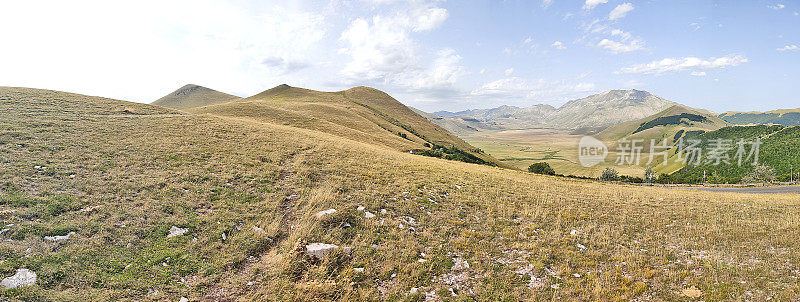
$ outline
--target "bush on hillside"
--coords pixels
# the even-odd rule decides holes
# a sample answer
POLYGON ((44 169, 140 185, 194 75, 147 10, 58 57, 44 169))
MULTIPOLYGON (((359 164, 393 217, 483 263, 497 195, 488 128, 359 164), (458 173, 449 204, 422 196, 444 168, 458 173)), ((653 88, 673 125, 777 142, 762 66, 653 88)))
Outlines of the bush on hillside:
POLYGON ((773 183, 776 177, 775 174, 775 169, 771 167, 764 165, 757 165, 753 171, 746 175, 743 179, 743 183, 773 183))
POLYGON ((602 173, 600 179, 600 180, 607 181, 614 181, 619 180, 619 175, 618 171, 611 167, 607 167, 602 173))
POLYGON ((533 164, 528 167, 528 171, 532 173, 538 174, 549 175, 556 175, 556 172, 552 169, 548 163, 544 162, 539 162, 533 164))

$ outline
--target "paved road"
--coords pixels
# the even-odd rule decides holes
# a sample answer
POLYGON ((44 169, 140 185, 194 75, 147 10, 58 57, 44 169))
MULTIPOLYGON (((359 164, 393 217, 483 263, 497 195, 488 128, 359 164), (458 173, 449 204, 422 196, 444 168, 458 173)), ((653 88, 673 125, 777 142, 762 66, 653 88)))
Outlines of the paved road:
POLYGON ((800 194, 800 185, 795 185, 791 186, 763 187, 680 187, 679 189, 695 190, 717 192, 749 193, 750 194, 789 194, 791 193, 800 194))

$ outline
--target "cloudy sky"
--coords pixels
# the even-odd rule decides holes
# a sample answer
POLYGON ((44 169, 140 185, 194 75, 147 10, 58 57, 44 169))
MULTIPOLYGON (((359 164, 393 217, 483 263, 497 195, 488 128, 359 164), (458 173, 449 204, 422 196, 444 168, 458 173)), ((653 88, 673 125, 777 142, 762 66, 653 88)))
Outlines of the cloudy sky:
POLYGON ((332 92, 363 84, 384 90, 408 105, 431 111, 545 103, 558 106, 566 101, 611 89, 641 89, 687 105, 718 111, 737 110, 763 110, 800 107, 797 91, 800 81, 800 4, 796 1, 755 1, 515 0, 499 1, 373 0, 227 1, 193 0, 177 1, 44 1, 0 1, 0 38, 0 85, 54 89, 148 103, 189 82, 241 96, 248 96, 282 83, 332 92))

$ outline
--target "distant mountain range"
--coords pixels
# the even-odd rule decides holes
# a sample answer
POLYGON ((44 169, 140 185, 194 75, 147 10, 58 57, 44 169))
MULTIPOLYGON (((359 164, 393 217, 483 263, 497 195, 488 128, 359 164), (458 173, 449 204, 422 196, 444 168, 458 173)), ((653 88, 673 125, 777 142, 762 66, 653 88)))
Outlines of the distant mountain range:
MULTIPOLYGON (((637 90, 613 90, 571 101, 558 108, 548 105, 540 104, 523 108, 511 106, 501 106, 496 108, 469 110, 457 112, 440 111, 433 114, 447 119, 476 120, 484 124, 488 127, 497 127, 507 129, 542 128, 571 129, 606 127, 620 123, 644 118, 662 111, 677 104, 645 91, 637 90)), ((438 122, 444 123, 445 119, 438 122)))

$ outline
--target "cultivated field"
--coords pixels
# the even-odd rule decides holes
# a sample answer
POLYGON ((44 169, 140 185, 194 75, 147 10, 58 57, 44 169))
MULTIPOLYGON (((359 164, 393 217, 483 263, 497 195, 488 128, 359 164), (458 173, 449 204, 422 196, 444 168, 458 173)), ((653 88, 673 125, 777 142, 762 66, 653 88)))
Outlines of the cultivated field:
POLYGON ((36 272, 39 278, 34 286, 0 291, 4 298, 24 300, 86 300, 177 301, 181 296, 191 300, 445 300, 451 301, 524 300, 797 300, 800 296, 800 251, 800 195, 749 195, 621 186, 532 175, 518 171, 418 156, 321 132, 248 119, 184 113, 159 107, 43 90, 0 88, 0 214, 5 228, 0 234, 0 275, 8 277, 21 267, 36 272), (342 247, 320 260, 303 254, 305 243, 328 243, 342 247), (167 237, 173 227, 187 229, 183 235, 167 237), (315 213, 332 208, 338 212, 318 218, 315 213), (70 234, 68 239, 52 241, 44 237, 70 234))

